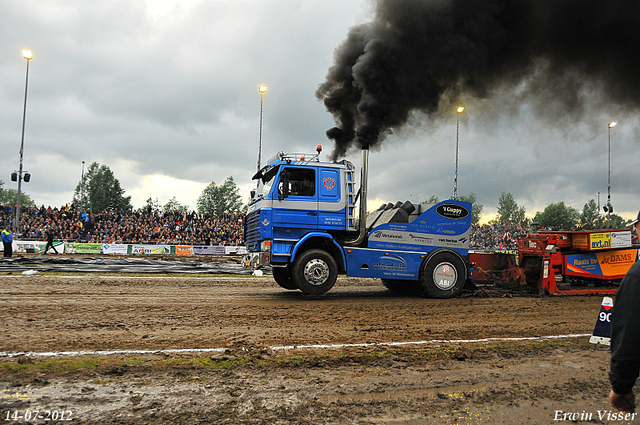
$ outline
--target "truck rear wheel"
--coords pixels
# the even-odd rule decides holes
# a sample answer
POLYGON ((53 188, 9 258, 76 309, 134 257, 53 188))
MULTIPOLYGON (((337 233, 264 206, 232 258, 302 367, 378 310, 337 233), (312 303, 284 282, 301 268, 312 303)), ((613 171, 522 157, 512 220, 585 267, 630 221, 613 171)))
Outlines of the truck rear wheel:
POLYGON ((420 274, 420 291, 422 296, 426 297, 442 299, 458 297, 464 288, 466 275, 464 264, 456 255, 449 252, 442 252, 429 259, 422 267, 420 274))
POLYGON ((293 281, 300 290, 308 295, 322 295, 331 289, 334 285, 337 279, 337 274, 338 270, 336 261, 330 254, 323 250, 317 249, 311 249, 298 256, 294 263, 292 271, 292 277, 293 281))
POLYGON ((285 289, 290 290, 297 290, 299 289, 293 281, 291 273, 291 265, 286 267, 273 267, 272 272, 274 279, 278 285, 285 289))

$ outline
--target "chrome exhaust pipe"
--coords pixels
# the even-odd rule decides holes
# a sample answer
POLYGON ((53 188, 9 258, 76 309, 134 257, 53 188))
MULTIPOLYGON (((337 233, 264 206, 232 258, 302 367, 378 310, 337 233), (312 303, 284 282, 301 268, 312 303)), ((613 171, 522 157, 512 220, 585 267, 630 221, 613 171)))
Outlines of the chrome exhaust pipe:
POLYGON ((345 241, 345 244, 351 246, 356 246, 360 244, 364 241, 366 234, 366 224, 367 202, 368 172, 368 168, 369 148, 363 148, 362 150, 361 163, 361 180, 360 195, 359 218, 359 233, 356 239, 349 241, 345 241))

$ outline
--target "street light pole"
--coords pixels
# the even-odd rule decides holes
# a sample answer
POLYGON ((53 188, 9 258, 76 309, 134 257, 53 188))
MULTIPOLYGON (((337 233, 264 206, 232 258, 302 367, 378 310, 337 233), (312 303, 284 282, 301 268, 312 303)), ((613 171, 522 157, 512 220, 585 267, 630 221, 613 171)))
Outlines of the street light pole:
POLYGON ((464 106, 458 106, 456 110, 457 114, 457 120, 456 143, 455 166, 454 188, 453 193, 453 198, 451 199, 457 200, 458 198, 457 192, 458 174, 458 162, 459 154, 458 156, 459 148, 459 122, 460 114, 465 110, 464 106))
POLYGON ((608 196, 607 205, 606 212, 607 210, 608 227, 611 228, 611 223, 610 216, 612 211, 611 198, 611 185, 610 181, 611 161, 611 128, 617 125, 617 122, 613 121, 608 123, 608 196))
MULTIPOLYGON (((21 185, 23 177, 23 155, 24 139, 26 118, 27 98, 29 67, 30 61, 33 57, 32 51, 28 49, 23 49, 22 52, 23 57, 27 60, 25 90, 23 116, 22 131, 20 154, 20 160, 18 178, 18 186, 16 210, 14 230, 16 232, 20 232, 20 220, 21 198, 21 185)), ((16 233, 17 236, 20 233, 16 233)))
POLYGON ((84 192, 84 186, 85 182, 84 177, 84 171, 85 161, 82 161, 82 165, 81 182, 81 191, 80 198, 81 204, 79 210, 84 210, 85 201, 84 192))
POLYGON ((600 205, 600 192, 597 192, 597 198, 598 206, 597 204, 598 218, 598 229, 601 229, 601 222, 600 205))
POLYGON ((262 140, 263 117, 263 96, 267 89, 267 85, 259 85, 259 91, 261 95, 260 110, 260 116, 259 139, 259 149, 257 163, 257 171, 259 171, 261 167, 261 162, 262 140))

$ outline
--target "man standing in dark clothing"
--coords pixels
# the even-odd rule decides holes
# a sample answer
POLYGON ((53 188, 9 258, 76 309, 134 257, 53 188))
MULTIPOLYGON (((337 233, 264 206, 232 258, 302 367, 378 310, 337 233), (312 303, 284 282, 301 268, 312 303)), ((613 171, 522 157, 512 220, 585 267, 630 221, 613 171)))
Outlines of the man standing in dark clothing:
MULTIPOLYGON (((613 312, 611 316, 611 359, 609 376, 612 388, 610 395, 610 402, 612 406, 622 412, 633 413, 635 409, 635 400, 632 390, 640 371, 640 262, 636 261, 625 276, 616 294, 613 312)), ((640 211, 638 218, 630 224, 635 227, 636 232, 640 233, 640 211)))
POLYGON ((57 250, 53 244, 54 238, 53 230, 49 227, 46 232, 47 232, 47 244, 45 248, 44 254, 46 255, 50 247, 51 248, 52 248, 56 254, 58 254, 57 250))

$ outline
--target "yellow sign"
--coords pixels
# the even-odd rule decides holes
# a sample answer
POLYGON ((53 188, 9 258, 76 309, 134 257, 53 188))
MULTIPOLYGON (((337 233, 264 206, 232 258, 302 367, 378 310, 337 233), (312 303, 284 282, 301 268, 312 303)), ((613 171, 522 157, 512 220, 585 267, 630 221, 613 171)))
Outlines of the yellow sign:
POLYGON ((590 234, 590 249, 594 250, 597 249, 602 249, 611 248, 611 232, 604 232, 602 233, 594 233, 590 234))
POLYGON ((611 232, 599 232, 597 233, 581 233, 572 235, 572 244, 574 248, 585 250, 594 250, 607 249, 612 247, 611 242, 611 232))

